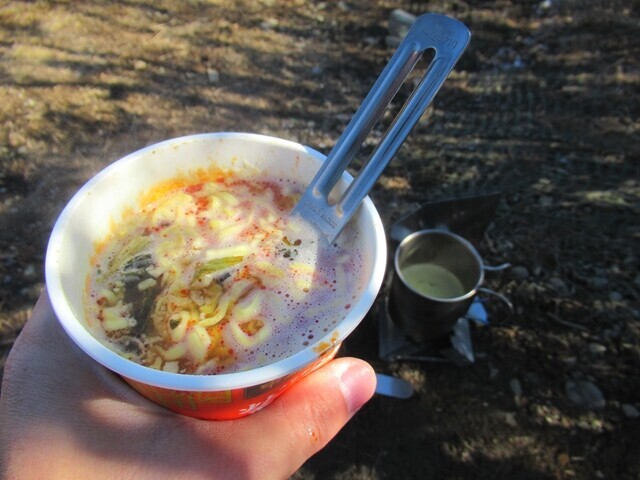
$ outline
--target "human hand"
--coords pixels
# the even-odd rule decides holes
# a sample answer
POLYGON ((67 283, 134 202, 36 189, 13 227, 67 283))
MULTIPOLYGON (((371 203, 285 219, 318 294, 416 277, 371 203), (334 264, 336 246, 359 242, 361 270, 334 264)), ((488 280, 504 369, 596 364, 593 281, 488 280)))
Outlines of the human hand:
POLYGON ((286 478, 298 469, 307 459, 325 446, 363 404, 373 396, 376 380, 372 368, 361 360, 346 358, 334 360, 295 384, 265 409, 242 419, 229 421, 206 421, 177 415, 151 402, 134 391, 117 376, 87 357, 67 336, 57 322, 45 291, 37 302, 32 315, 13 347, 5 368, 0 401, 0 474, 4 478, 40 478, 197 479, 286 478))

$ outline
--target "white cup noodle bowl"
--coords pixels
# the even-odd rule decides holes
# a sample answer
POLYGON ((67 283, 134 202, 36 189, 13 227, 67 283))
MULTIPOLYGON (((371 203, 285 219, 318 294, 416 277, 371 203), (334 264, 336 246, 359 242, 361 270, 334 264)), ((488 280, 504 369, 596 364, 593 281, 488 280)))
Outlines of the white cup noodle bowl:
MULTIPOLYGON (((266 172, 273 177, 301 179, 309 183, 325 156, 307 147, 284 140, 260 135, 236 133, 212 133, 173 139, 144 148, 113 163, 84 185, 66 206, 55 225, 50 238, 45 267, 48 292, 55 312, 64 329, 77 345, 96 361, 120 375, 140 392, 158 403, 184 414, 205 418, 233 418, 251 413, 269 403, 293 381, 334 356, 340 343, 359 324, 373 303, 381 285, 386 264, 386 244, 381 219, 368 197, 354 219, 363 244, 366 283, 363 293, 346 315, 326 336, 289 357, 249 371, 217 375, 184 375, 152 369, 127 360, 108 348, 90 334, 86 327, 84 301, 85 287, 95 243, 109 233, 111 219, 117 221, 125 208, 135 206, 140 194, 162 181, 199 168, 208 168, 214 165, 225 169, 248 168, 266 172)), ((338 187, 344 189, 353 177, 345 173, 338 187)))

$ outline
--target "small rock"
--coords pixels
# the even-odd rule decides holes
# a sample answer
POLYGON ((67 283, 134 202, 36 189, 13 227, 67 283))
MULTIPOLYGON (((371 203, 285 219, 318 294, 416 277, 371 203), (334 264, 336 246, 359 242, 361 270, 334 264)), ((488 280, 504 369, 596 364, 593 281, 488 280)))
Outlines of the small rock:
POLYGON ((609 294, 609 299, 614 302, 618 302, 622 301, 624 297, 623 296, 620 292, 615 291, 611 291, 609 294))
POLYGON ((32 278, 35 276, 36 272, 36 268, 33 264, 29 264, 24 268, 23 273, 24 277, 28 278, 32 278))
POLYGON ((387 35, 385 38, 385 45, 389 48, 395 48, 399 46, 403 38, 392 35, 387 35))
POLYGON ((601 338, 605 340, 606 341, 608 341, 620 335, 612 329, 604 329, 601 334, 601 338))
POLYGON ((276 27, 277 27, 279 23, 277 19, 274 18, 270 18, 265 20, 260 23, 260 29, 264 31, 268 31, 272 30, 276 27))
POLYGON ((524 266, 516 266, 511 269, 509 273, 510 273, 511 277, 517 280, 526 280, 529 276, 530 274, 528 269, 524 266))
POLYGON ((594 410, 604 408, 606 402, 603 394, 599 388, 591 382, 585 380, 573 381, 569 380, 565 386, 565 393, 571 402, 579 406, 594 410))
POLYGON ((208 69, 207 70, 207 74, 208 80, 210 84, 218 84, 220 80, 220 75, 219 73, 216 69, 210 68, 208 69))
POLYGON ((603 277, 593 277, 589 282, 591 287, 595 289, 602 289, 606 288, 609 284, 609 282, 607 278, 603 277))
POLYGON ((506 414, 505 412, 505 423, 509 426, 514 428, 518 426, 515 413, 511 412, 507 412, 506 414))
POLYGON ((593 355, 599 355, 604 354, 607 350, 607 348, 603 345, 596 343, 590 343, 588 346, 589 352, 593 355))
POLYGON ((630 404, 623 404, 621 407, 624 414, 627 418, 638 418, 640 415, 640 411, 634 406, 630 404))
POLYGON ((545 207, 549 207, 553 205, 553 198, 545 195, 540 198, 539 201, 540 206, 545 207))
POLYGON ((550 0, 544 0, 538 4, 535 11, 536 15, 541 16, 551 9, 553 2, 550 0))
POLYGON ((537 265, 533 267, 533 275, 537 277, 539 277, 543 275, 544 274, 544 270, 543 269, 540 265, 537 265))
POLYGON ((516 55, 516 57, 513 62, 511 66, 515 69, 520 69, 524 68, 525 65, 522 59, 519 55, 516 55))
POLYGON ((37 300, 44 288, 44 284, 40 282, 30 286, 25 287, 20 290, 20 295, 33 302, 37 300))
POLYGON ((141 71, 146 70, 148 65, 147 64, 144 60, 136 60, 134 64, 134 69, 138 71, 141 71))
POLYGON ((510 381, 510 387, 514 397, 521 397, 522 393, 522 389, 520 381, 515 378, 510 381))
POLYGON ((410 28, 416 20, 417 17, 404 10, 400 9, 396 9, 391 12, 388 22, 388 29, 391 36, 399 37, 401 39, 406 35, 410 28))
POLYGON ((549 280, 550 287, 551 286, 558 294, 563 296, 568 294, 569 293, 569 289, 566 284, 563 280, 557 277, 554 277, 549 280))

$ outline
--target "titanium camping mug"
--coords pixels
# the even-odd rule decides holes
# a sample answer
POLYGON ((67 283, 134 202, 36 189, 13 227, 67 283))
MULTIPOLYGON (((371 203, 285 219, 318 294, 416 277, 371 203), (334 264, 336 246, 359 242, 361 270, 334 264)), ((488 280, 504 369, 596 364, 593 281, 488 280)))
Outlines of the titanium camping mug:
POLYGON ((405 332, 409 338, 417 342, 434 340, 451 332, 457 320, 465 315, 480 288, 484 278, 485 267, 480 256, 472 244, 460 236, 448 231, 433 229, 428 229, 415 232, 404 238, 396 249, 394 260, 394 273, 391 287, 390 304, 390 312, 394 320, 405 332))

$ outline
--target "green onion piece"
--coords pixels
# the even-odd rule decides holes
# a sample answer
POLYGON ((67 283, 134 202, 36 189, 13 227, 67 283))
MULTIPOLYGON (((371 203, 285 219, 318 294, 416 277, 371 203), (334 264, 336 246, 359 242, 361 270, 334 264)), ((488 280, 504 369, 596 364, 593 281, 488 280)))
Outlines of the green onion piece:
POLYGON ((112 258, 108 265, 108 275, 110 275, 116 271, 121 269, 124 264, 128 261, 147 248, 151 243, 151 239, 147 236, 135 236, 112 258))
POLYGON ((198 267, 195 274, 194 279, 199 279, 205 275, 225 269, 234 266, 238 264, 243 260, 244 256, 231 256, 227 257, 219 258, 208 261, 198 267))

